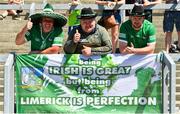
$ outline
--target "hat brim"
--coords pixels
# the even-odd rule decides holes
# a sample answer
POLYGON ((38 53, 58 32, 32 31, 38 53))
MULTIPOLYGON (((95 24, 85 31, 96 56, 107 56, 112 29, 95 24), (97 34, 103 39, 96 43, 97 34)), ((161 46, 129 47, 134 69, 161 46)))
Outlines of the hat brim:
POLYGON ((94 18, 98 15, 96 14, 92 14, 94 15, 80 15, 76 17, 79 19, 89 19, 94 18))
POLYGON ((55 21, 55 26, 61 26, 61 27, 65 26, 67 22, 67 18, 64 16, 60 14, 54 13, 46 13, 48 12, 44 13, 43 12, 41 13, 36 13, 30 16, 30 17, 32 21, 32 22, 39 23, 42 18, 42 17, 46 17, 53 18, 55 21))
POLYGON ((145 16, 147 14, 143 13, 130 13, 130 16, 145 16))

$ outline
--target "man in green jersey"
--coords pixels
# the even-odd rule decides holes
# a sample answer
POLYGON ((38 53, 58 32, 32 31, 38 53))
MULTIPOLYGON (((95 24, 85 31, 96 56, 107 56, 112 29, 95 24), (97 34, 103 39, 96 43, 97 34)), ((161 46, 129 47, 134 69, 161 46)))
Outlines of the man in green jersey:
POLYGON ((34 15, 31 15, 29 20, 27 23, 17 35, 16 38, 16 44, 19 45, 23 44, 27 41, 31 41, 31 51, 30 53, 52 54, 56 54, 59 53, 59 52, 62 47, 64 38, 64 34, 62 28, 67 22, 67 18, 62 15, 54 12, 52 5, 48 4, 46 4, 45 8, 44 6, 43 12, 32 14, 34 15))
POLYGON ((150 22, 144 19, 145 17, 144 9, 142 5, 138 4, 135 4, 130 15, 130 19, 123 23, 120 28, 119 43, 119 49, 122 54, 150 54, 154 53, 156 41, 156 37, 155 35, 156 31, 154 25, 150 22))

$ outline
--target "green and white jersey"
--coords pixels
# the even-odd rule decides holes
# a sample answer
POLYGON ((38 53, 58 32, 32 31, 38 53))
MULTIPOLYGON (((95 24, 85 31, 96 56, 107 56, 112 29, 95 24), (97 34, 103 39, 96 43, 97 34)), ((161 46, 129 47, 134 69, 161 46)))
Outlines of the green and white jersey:
POLYGON ((42 30, 41 26, 39 25, 33 25, 32 29, 27 32, 26 32, 25 36, 27 41, 31 41, 31 51, 43 50, 53 46, 62 46, 63 44, 64 38, 64 34, 62 28, 54 27, 54 28, 51 32, 47 33, 43 33, 42 30))
POLYGON ((146 20, 144 20, 143 24, 140 30, 138 31, 134 30, 133 26, 132 28, 132 24, 131 20, 129 20, 125 22, 121 25, 120 29, 119 40, 120 42, 124 42, 127 43, 128 46, 131 46, 131 42, 133 44, 135 48, 142 48, 147 46, 148 45, 156 42, 156 35, 155 37, 156 31, 154 25, 150 22, 146 20))

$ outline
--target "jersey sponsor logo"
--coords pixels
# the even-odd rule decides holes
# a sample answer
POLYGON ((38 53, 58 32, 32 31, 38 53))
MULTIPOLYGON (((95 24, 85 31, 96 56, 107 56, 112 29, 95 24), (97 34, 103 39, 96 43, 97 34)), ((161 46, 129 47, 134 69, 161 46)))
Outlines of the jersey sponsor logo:
POLYGON ((131 34, 131 38, 134 38, 133 34, 132 36, 131 34))
POLYGON ((144 39, 146 39, 146 37, 141 37, 144 39))
POLYGON ((50 38, 47 40, 51 41, 54 39, 50 38))
POLYGON ((35 41, 40 42, 40 39, 36 37, 35 40, 35 41))

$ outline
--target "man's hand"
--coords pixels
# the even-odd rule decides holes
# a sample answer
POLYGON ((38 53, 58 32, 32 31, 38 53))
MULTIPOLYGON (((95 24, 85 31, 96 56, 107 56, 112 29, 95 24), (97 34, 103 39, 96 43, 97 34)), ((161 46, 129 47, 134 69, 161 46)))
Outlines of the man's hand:
POLYGON ((145 0, 143 6, 145 6, 152 5, 150 4, 152 3, 147 0, 145 0))
POLYGON ((77 29, 76 28, 76 33, 74 35, 73 39, 74 43, 78 43, 80 40, 80 36, 81 36, 77 29))
POLYGON ((109 7, 117 5, 116 4, 116 2, 107 1, 107 6, 109 7))
POLYGON ((23 0, 11 0, 12 2, 13 3, 18 4, 23 3, 23 0))
POLYGON ((125 50, 126 53, 129 54, 133 54, 135 49, 133 48, 135 47, 127 47, 125 50))
POLYGON ((133 44, 131 42, 131 47, 129 47, 129 46, 125 48, 125 52, 128 54, 132 54, 135 53, 135 49, 133 44))
POLYGON ((91 47, 88 47, 83 45, 84 50, 83 48, 82 50, 82 54, 86 56, 91 56, 91 47))
POLYGON ((33 24, 31 21, 31 19, 30 17, 26 25, 28 31, 29 30, 32 28, 33 24))
POLYGON ((78 0, 74 1, 76 0, 73 0, 70 4, 69 2, 69 6, 78 5, 80 4, 80 1, 78 0))
POLYGON ((26 42, 25 37, 26 32, 32 28, 33 24, 31 21, 31 19, 30 17, 27 23, 22 29, 16 36, 16 40, 15 41, 16 45, 20 45, 25 43, 26 42))

